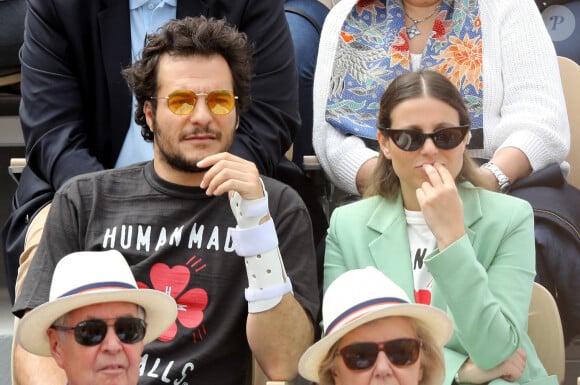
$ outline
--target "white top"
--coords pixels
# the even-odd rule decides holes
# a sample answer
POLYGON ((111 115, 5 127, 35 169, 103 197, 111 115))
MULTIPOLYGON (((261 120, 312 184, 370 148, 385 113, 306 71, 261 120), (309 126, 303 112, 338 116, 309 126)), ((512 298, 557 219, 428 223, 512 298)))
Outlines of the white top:
MULTIPOLYGON (((484 150, 470 150, 470 156, 490 159, 498 149, 505 147, 517 147, 526 154, 534 171, 552 163, 563 163, 570 148, 570 133, 556 54, 551 40, 536 6, 532 0, 511 1, 507 0, 486 0, 479 3, 482 24, 484 89, 483 94, 484 150)), ((366 147, 362 140, 354 136, 346 136, 325 121, 325 113, 330 85, 329 83, 340 30, 347 15, 357 0, 341 0, 331 10, 325 20, 321 36, 314 82, 313 115, 313 147, 322 166, 331 181, 340 188, 352 194, 358 194, 355 179, 360 166, 378 153, 366 147)), ((569 164, 564 163, 565 173, 569 164)))
POLYGON ((415 302, 430 305, 431 293, 433 278, 427 267, 423 262, 424 258, 432 252, 437 246, 437 242, 435 237, 428 226, 421 211, 411 211, 404 209, 407 223, 407 230, 409 239, 410 255, 410 260, 413 270, 414 288, 415 302))

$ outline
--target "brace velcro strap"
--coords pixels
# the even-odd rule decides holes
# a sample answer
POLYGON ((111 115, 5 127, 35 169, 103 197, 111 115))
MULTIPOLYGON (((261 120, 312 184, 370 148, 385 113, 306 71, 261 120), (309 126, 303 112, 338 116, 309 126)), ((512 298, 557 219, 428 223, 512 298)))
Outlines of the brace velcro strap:
POLYGON ((278 247, 276 247, 266 252, 252 257, 245 257, 245 264, 248 281, 248 287, 245 292, 248 303, 248 309, 249 313, 256 313, 269 310, 277 305, 285 294, 292 291, 292 286, 290 280, 285 271, 284 265, 278 247))
POLYGON ((248 302, 253 302, 258 301, 267 300, 278 297, 282 297, 283 295, 292 291, 292 285, 288 276, 285 282, 275 286, 272 286, 260 289, 246 288, 245 291, 245 297, 248 302))
POLYGON ((271 218, 263 223, 253 227, 244 229, 237 227, 231 232, 234 249, 239 256, 246 257, 252 257, 278 247, 278 239, 273 220, 271 218))

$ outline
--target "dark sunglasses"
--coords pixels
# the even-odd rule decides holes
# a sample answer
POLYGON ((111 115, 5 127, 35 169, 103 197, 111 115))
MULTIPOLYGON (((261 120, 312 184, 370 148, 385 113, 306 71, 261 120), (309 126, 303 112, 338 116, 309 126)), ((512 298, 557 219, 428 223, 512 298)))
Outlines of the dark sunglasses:
POLYGON ((396 129, 379 127, 379 129, 393 141, 398 148, 405 151, 415 151, 423 146, 427 138, 430 138, 439 149, 448 150, 455 148, 460 144, 470 129, 468 125, 464 125, 462 126, 444 128, 432 133, 427 134, 417 130, 409 129, 396 129))
POLYGON ((420 340, 409 338, 397 339, 380 343, 366 342, 356 343, 348 345, 340 349, 338 354, 341 355, 346 367, 352 370, 363 370, 372 367, 375 363, 379 352, 383 351, 389 360, 393 365, 402 367, 414 364, 418 359, 422 343, 420 340))
POLYGON ((218 115, 225 115, 231 112, 235 106, 235 101, 239 98, 234 95, 232 91, 224 90, 215 90, 208 93, 197 93, 187 90, 176 90, 168 96, 162 97, 151 97, 151 99, 167 99, 168 108, 175 114, 180 115, 187 115, 194 111, 199 96, 205 96, 207 106, 212 113, 218 115))
MULTIPOLYGON (((61 331, 74 331, 75 340, 81 345, 88 346, 94 346, 100 344, 104 339, 108 330, 107 320, 97 319, 89 319, 91 320, 82 321, 73 327, 58 325, 51 326, 51 328, 61 331)), ((145 335, 147 325, 143 319, 131 317, 116 318, 113 325, 115 333, 121 342, 127 344, 133 344, 142 341, 145 335)))

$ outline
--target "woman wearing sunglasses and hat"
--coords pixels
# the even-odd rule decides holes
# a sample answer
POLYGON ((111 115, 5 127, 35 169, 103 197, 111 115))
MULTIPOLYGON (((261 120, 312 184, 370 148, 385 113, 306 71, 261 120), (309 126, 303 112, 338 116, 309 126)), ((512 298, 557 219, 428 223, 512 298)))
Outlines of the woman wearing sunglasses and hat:
POLYGON ((334 209, 327 238, 324 274, 325 288, 345 271, 366 266, 374 266, 390 277, 415 301, 443 309, 454 321, 454 334, 444 350, 446 372, 445 385, 454 381, 467 383, 510 382, 558 385, 556 377, 547 375, 526 332, 527 319, 535 271, 534 229, 532 210, 527 202, 514 197, 478 188, 477 169, 466 153, 470 118, 459 92, 443 75, 428 70, 402 75, 393 81, 382 96, 378 119, 379 157, 372 186, 366 191, 366 199, 334 209))
POLYGON ((453 326, 448 316, 442 311, 430 306, 412 303, 405 292, 375 267, 347 271, 337 278, 326 291, 323 302, 324 337, 308 349, 301 358, 299 365, 300 375, 321 385, 342 384, 351 385, 388 382, 394 385, 392 379, 396 379, 399 385, 439 385, 443 380, 445 371, 442 353, 442 348, 452 334, 453 326))

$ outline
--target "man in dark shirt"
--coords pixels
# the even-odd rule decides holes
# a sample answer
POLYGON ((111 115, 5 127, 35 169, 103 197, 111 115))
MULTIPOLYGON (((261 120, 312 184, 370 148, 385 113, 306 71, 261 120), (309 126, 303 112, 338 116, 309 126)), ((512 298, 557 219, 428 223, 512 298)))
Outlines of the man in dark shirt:
MULTIPOLYGON (((164 384, 169 382, 241 384, 249 377, 252 353, 270 380, 292 380, 296 375, 299 356, 313 342, 314 324, 319 305, 314 245, 308 212, 297 193, 286 185, 260 174, 255 164, 229 152, 238 134, 241 112, 250 106, 251 57, 245 36, 224 22, 199 18, 186 18, 169 22, 156 34, 150 35, 141 60, 123 72, 138 101, 136 118, 145 139, 153 143, 155 160, 110 170, 81 175, 64 184, 55 195, 38 249, 13 310, 18 315, 45 302, 50 274, 61 256, 79 250, 122 249, 140 286, 158 289, 172 295, 178 304, 178 322, 156 341, 146 347, 141 364, 141 384, 164 384)), ((17 348, 15 358, 15 373, 21 385, 32 383, 38 373, 45 379, 49 369, 30 370, 36 359, 17 348)))

